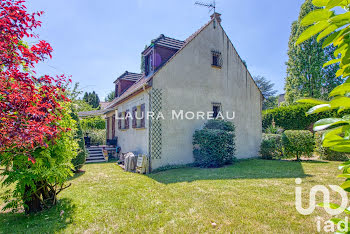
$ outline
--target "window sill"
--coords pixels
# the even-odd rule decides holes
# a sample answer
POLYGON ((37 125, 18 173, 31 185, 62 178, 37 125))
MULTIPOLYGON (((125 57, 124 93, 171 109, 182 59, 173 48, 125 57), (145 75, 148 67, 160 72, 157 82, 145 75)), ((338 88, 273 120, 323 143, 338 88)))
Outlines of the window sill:
POLYGON ((223 68, 221 66, 213 65, 211 65, 213 68, 219 69, 223 68))
POLYGON ((143 127, 136 127, 133 129, 138 130, 145 130, 147 128, 143 127))
POLYGON ((127 128, 122 128, 124 129, 120 129, 120 131, 127 131, 129 129, 127 128))

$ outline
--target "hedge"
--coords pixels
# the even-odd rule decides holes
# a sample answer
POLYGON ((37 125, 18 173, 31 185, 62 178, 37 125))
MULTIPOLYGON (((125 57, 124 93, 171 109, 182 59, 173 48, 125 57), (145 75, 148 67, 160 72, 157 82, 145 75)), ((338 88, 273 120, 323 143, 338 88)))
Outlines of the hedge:
POLYGON ((312 154, 314 149, 314 140, 313 135, 310 131, 306 130, 286 130, 282 135, 282 141, 284 152, 284 156, 287 157, 296 157, 297 160, 299 160, 301 156, 309 157, 313 155, 312 154))
MULTIPOLYGON (((299 104, 295 105, 292 105, 263 111, 262 118, 263 116, 262 122, 262 126, 264 130, 271 126, 274 120, 276 126, 280 127, 286 130, 311 130, 313 124, 320 119, 324 118, 339 117, 336 110, 309 115, 306 115, 306 113, 310 108, 315 106, 310 104, 299 104)), ((341 116, 344 114, 342 112, 341 116)))
POLYGON ((260 150, 260 154, 263 159, 270 159, 281 158, 283 155, 282 136, 279 134, 263 134, 262 139, 260 150))
POLYGON ((345 161, 349 160, 350 156, 349 154, 347 154, 340 152, 336 152, 322 146, 322 136, 324 132, 325 131, 320 131, 322 132, 316 132, 314 136, 315 144, 315 153, 317 153, 320 158, 324 160, 335 161, 345 161))
POLYGON ((226 164, 232 163, 235 159, 235 129, 233 123, 220 120, 211 120, 206 124, 202 130, 198 130, 194 132, 193 139, 193 152, 195 160, 195 166, 205 167, 209 168, 214 167, 220 167, 226 164))
POLYGON ((100 130, 107 128, 105 126, 105 120, 102 118, 98 116, 96 117, 92 117, 81 119, 81 126, 83 130, 97 129, 101 129, 100 130))

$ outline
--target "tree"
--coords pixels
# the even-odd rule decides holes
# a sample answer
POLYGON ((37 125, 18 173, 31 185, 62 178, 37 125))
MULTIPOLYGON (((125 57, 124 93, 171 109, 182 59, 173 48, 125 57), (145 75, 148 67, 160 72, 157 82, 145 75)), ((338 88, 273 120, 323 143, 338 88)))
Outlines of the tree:
MULTIPOLYGON (((302 19, 301 24, 306 27, 309 26, 300 36, 296 42, 297 46, 302 43, 317 35, 317 42, 323 40, 323 48, 333 46, 336 48, 335 55, 336 59, 330 60, 322 66, 326 67, 335 64, 339 63, 339 68, 335 75, 338 77, 342 77, 346 82, 338 86, 329 93, 329 101, 324 101, 310 98, 299 101, 316 105, 308 111, 308 115, 332 110, 337 110, 341 113, 350 109, 350 86, 349 82, 350 72, 350 42, 349 38, 350 30, 350 8, 348 0, 313 0, 313 4, 321 9, 316 9, 308 14, 302 19), (333 8, 338 8, 337 12, 333 8), (343 12, 339 11, 342 7, 343 12)), ((322 135, 322 146, 331 150, 339 152, 350 152, 350 115, 345 115, 341 118, 333 118, 321 119, 314 124, 314 131, 328 130, 322 135)), ((339 176, 347 179, 341 186, 346 191, 350 192, 350 161, 340 164, 343 174, 339 176)), ((334 218, 330 220, 336 224, 342 222, 344 226, 350 227, 348 220, 334 218)), ((333 209, 340 206, 336 204, 322 204, 333 209)), ((350 214, 349 210, 345 209, 344 212, 350 214)), ((349 230, 344 231, 338 230, 347 234, 349 230)))
POLYGON ((115 90, 114 90, 110 92, 105 99, 105 102, 110 102, 114 100, 115 98, 115 90))
POLYGON ((261 76, 257 76, 253 78, 255 79, 254 80, 260 90, 265 98, 268 98, 275 95, 277 92, 278 91, 273 89, 274 85, 271 81, 267 80, 265 77, 261 76))
POLYGON ((47 146, 47 142, 53 140, 58 137, 62 130, 57 122, 61 117, 62 107, 60 103, 68 100, 63 93, 66 80, 64 76, 59 76, 55 78, 46 75, 39 78, 35 77, 34 65, 47 57, 51 57, 52 50, 51 46, 47 42, 40 40, 37 44, 29 45, 22 40, 26 37, 39 37, 31 32, 35 28, 40 27, 41 23, 35 19, 44 12, 40 12, 28 14, 22 1, 12 1, 8 0, 0 2, 0 27, 2 31, 0 35, 0 147, 0 154, 9 153, 12 155, 10 162, 18 155, 25 154, 34 164, 35 158, 29 153, 36 149, 47 146))
POLYGON ((267 80, 265 77, 261 76, 257 76, 255 77, 254 78, 255 82, 262 93, 265 99, 263 103, 263 105, 262 109, 264 110, 268 109, 272 109, 278 106, 278 96, 274 96, 277 92, 278 91, 273 89, 274 85, 271 81, 267 80))
POLYGON ((0 108, 0 162, 2 181, 2 185, 15 185, 13 191, 6 191, 3 198, 6 203, 5 208, 16 208, 23 205, 27 214, 55 204, 57 200, 57 194, 65 188, 64 183, 73 171, 71 161, 76 155, 76 143, 74 139, 75 125, 69 113, 69 100, 65 95, 65 88, 67 84, 65 76, 58 76, 54 78, 47 75, 40 77, 35 76, 35 64, 51 56, 52 48, 47 42, 40 40, 32 31, 42 24, 35 19, 44 12, 28 14, 23 1, 2 0, 0 4, 0 108), (35 44, 29 45, 23 39, 33 37, 40 41, 35 44))
POLYGON ((288 53, 289 59, 286 64, 287 66, 287 75, 285 81, 285 89, 286 93, 285 97, 287 104, 291 104, 302 97, 326 98, 332 89, 342 83, 341 79, 336 77, 335 74, 339 66, 334 64, 323 69, 323 64, 332 59, 334 59, 334 52, 335 48, 332 46, 325 48, 322 47, 323 40, 318 41, 316 35, 296 47, 295 43, 300 35, 306 30, 306 27, 301 24, 302 19, 310 12, 314 10, 319 10, 320 8, 313 5, 311 0, 307 0, 302 6, 300 12, 299 19, 292 24, 291 29, 291 33, 288 45, 289 46, 288 53))
POLYGON ((100 105, 100 100, 98 96, 95 92, 94 90, 92 93, 89 93, 85 92, 83 99, 83 100, 94 108, 98 108, 100 105))
POLYGON ((270 97, 264 100, 262 108, 264 110, 277 108, 278 106, 278 96, 270 96, 270 97))

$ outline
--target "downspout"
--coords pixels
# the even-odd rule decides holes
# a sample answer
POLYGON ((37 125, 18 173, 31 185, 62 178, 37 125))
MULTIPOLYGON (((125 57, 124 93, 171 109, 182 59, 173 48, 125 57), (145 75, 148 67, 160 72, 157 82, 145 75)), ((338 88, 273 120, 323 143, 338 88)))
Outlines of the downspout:
MULTIPOLYGON (((149 172, 152 172, 151 161, 151 128, 152 122, 151 124, 151 119, 147 120, 149 121, 149 125, 148 132, 149 130, 148 139, 149 161, 149 172)), ((146 88, 146 86, 148 83, 149 82, 145 83, 142 87, 143 91, 145 91, 148 95, 148 103, 149 101, 148 111, 150 111, 151 103, 151 94, 146 88)))

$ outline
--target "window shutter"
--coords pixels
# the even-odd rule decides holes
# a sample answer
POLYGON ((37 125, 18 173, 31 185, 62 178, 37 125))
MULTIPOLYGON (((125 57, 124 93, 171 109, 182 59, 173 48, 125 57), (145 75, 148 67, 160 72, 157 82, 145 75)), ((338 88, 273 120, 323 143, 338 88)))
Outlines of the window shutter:
POLYGON ((127 117, 129 112, 129 110, 126 110, 125 113, 125 129, 129 129, 129 117, 127 117))
POLYGON ((121 122, 122 114, 120 111, 118 114, 118 129, 121 129, 121 122))
POLYGON ((137 121, 136 116, 137 108, 135 105, 132 109, 132 128, 137 128, 137 121))
POLYGON ((116 118, 115 113, 112 117, 112 139, 116 138, 115 137, 115 116, 116 118))
POLYGON ((106 138, 109 139, 109 133, 110 129, 109 131, 110 127, 109 124, 110 126, 109 121, 109 117, 107 117, 106 120, 107 125, 106 128, 106 138))
POLYGON ((141 121, 141 128, 145 128, 145 104, 142 104, 141 107, 142 118, 141 121))

